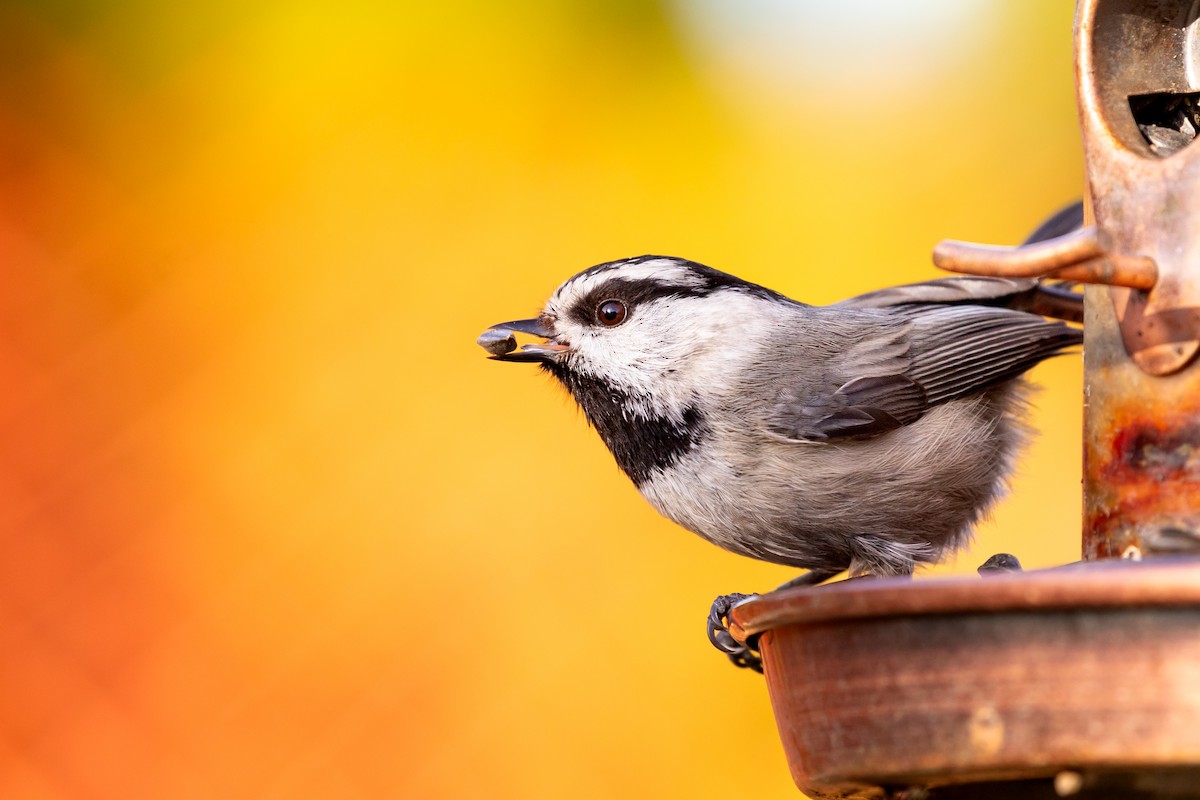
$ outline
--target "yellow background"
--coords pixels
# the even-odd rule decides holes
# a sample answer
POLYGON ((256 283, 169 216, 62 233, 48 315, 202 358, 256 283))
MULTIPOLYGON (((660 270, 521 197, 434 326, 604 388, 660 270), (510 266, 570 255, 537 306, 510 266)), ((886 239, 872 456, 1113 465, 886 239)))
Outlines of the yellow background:
MULTIPOLYGON (((769 589, 794 573, 720 552, 659 518, 644 504, 562 392, 533 368, 487 362, 473 339, 487 324, 531 315, 563 278, 597 262, 649 252, 684 255, 815 303, 935 274, 927 254, 940 237, 1011 244, 1082 189, 1068 3, 982 1, 931 37, 912 34, 960 2, 902 4, 929 18, 835 21, 822 2, 783 57, 748 38, 722 56, 687 22, 688 4, 620 2, 101 2, 6 0, 0 6, 0 529, 0 798, 794 798, 761 678, 732 668, 704 639, 702 621, 714 594, 769 589)), ((1080 367, 1073 355, 1039 368, 1041 438, 1023 460, 1012 497, 979 532, 975 548, 938 572, 968 573, 997 549, 1015 551, 1030 567, 1073 560, 1078 552, 1080 367)))

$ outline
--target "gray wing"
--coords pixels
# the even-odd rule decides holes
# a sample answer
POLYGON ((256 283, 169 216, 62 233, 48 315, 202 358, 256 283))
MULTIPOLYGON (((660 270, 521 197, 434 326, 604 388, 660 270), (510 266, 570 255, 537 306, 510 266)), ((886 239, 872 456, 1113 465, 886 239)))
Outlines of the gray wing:
POLYGON ((906 312, 912 320, 912 362, 910 375, 924 388, 930 405, 934 405, 987 389, 1019 376, 1040 362, 1082 342, 1082 330, 1032 314, 1001 308, 962 306, 944 306, 906 312))
POLYGON ((911 374, 913 322, 902 316, 871 311, 862 312, 828 308, 806 308, 804 326, 799 335, 773 350, 771 366, 781 371, 766 383, 782 387, 773 398, 766 425, 772 433, 794 440, 820 442, 875 436, 919 419, 930 406, 924 390, 911 374))
POLYGON ((926 396, 918 383, 903 375, 893 374, 854 378, 826 392, 783 395, 769 422, 769 430, 791 440, 821 442, 874 437, 919 419, 929 406, 926 396))
MULTIPOLYGON (((843 328, 829 317, 818 330, 831 335, 802 343, 803 356, 797 359, 797 371, 808 371, 814 351, 824 353, 825 373, 815 380, 808 378, 793 382, 781 375, 788 388, 779 393, 768 423, 773 433, 801 441, 824 442, 873 437, 920 419, 931 406, 990 388, 1020 375, 1040 361, 1082 342, 1082 332, 1057 322, 1047 322, 1043 316, 1083 323, 1082 297, 1065 282, 973 277, 949 277, 877 290, 845 300, 831 307, 837 311, 871 309, 889 312, 885 316, 859 317, 843 328)), ((1028 244, 1069 233, 1083 225, 1082 203, 1076 202, 1051 215, 1024 242, 1028 244)))
POLYGON ((825 350, 824 371, 820 376, 799 378, 779 393, 768 423, 771 432, 797 441, 826 442, 873 437, 918 420, 934 405, 985 390, 1019 376, 1037 363, 1082 341, 1082 332, 1059 322, 1051 322, 1033 314, 988 306, 907 304, 881 312, 856 315, 846 325, 844 303, 824 309, 813 309, 818 326, 827 312, 822 329, 831 335, 819 342, 800 343, 809 361, 815 350, 825 350), (839 330, 844 334, 840 345, 825 346, 837 340, 839 330))

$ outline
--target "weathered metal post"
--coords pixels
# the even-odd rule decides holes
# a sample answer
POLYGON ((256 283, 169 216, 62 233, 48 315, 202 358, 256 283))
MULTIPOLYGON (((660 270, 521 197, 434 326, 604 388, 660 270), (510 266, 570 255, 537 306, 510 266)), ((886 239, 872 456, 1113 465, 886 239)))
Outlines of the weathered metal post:
POLYGON ((1086 290, 1084 563, 1055 569, 977 579, 860 581, 771 593, 732 610, 732 631, 740 641, 757 642, 784 746, 797 785, 812 796, 971 798, 995 797, 1200 798, 1200 558, 1200 332, 1200 150, 1189 147, 1200 126, 1200 0, 1079 0, 1075 23, 1080 116, 1087 170, 1087 229, 1068 238, 1022 250, 943 243, 934 259, 957 270, 987 274, 1041 274, 1097 283, 1086 290))
POLYGON ((1091 206, 1095 223, 1113 252, 1148 256, 1157 264, 1157 282, 1149 291, 1104 287, 1088 288, 1085 363, 1085 513, 1083 551, 1085 559, 1200 551, 1200 371, 1191 365, 1200 346, 1200 151, 1187 147, 1200 125, 1197 100, 1200 95, 1200 6, 1189 0, 1082 0, 1077 13, 1076 43, 1080 115, 1091 206))

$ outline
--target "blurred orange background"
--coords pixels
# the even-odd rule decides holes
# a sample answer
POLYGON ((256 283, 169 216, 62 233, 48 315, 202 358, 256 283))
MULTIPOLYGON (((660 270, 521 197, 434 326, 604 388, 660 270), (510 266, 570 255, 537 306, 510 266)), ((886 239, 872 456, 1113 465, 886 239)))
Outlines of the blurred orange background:
MULTIPOLYGON (((563 393, 533 369, 488 362, 473 340, 486 325, 531 314, 569 274, 596 262, 649 252, 683 255, 816 303, 934 275, 928 251, 942 237, 1011 244, 1082 190, 1068 3, 928 0, 904 3, 524 0, 513 3, 155 3, 148 0, 6 0, 0 4, 0 374, 0 637, 0 798, 795 798, 760 677, 733 669, 705 640, 701 623, 715 594, 769 589, 795 573, 729 555, 670 525, 644 504, 563 393)), ((1080 367, 1074 355, 1038 367, 1040 439, 1023 460, 1011 497, 979 532, 974 550, 934 573, 969 573, 991 553, 1009 549, 1031 567, 1073 560, 1078 552, 1080 367)))

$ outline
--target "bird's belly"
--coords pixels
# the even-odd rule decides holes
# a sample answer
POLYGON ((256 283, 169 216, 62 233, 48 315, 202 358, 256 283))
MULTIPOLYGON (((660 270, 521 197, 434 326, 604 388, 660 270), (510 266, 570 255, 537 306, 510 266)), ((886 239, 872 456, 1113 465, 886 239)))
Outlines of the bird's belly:
POLYGON ((771 562, 812 569, 848 568, 865 542, 896 549, 920 561, 934 561, 966 540, 970 528, 997 496, 1019 435, 1001 422, 982 398, 979 402, 937 407, 921 421, 873 439, 822 445, 755 439, 752 447, 748 435, 734 433, 710 442, 640 487, 643 494, 660 513, 710 541, 733 552, 771 562))

